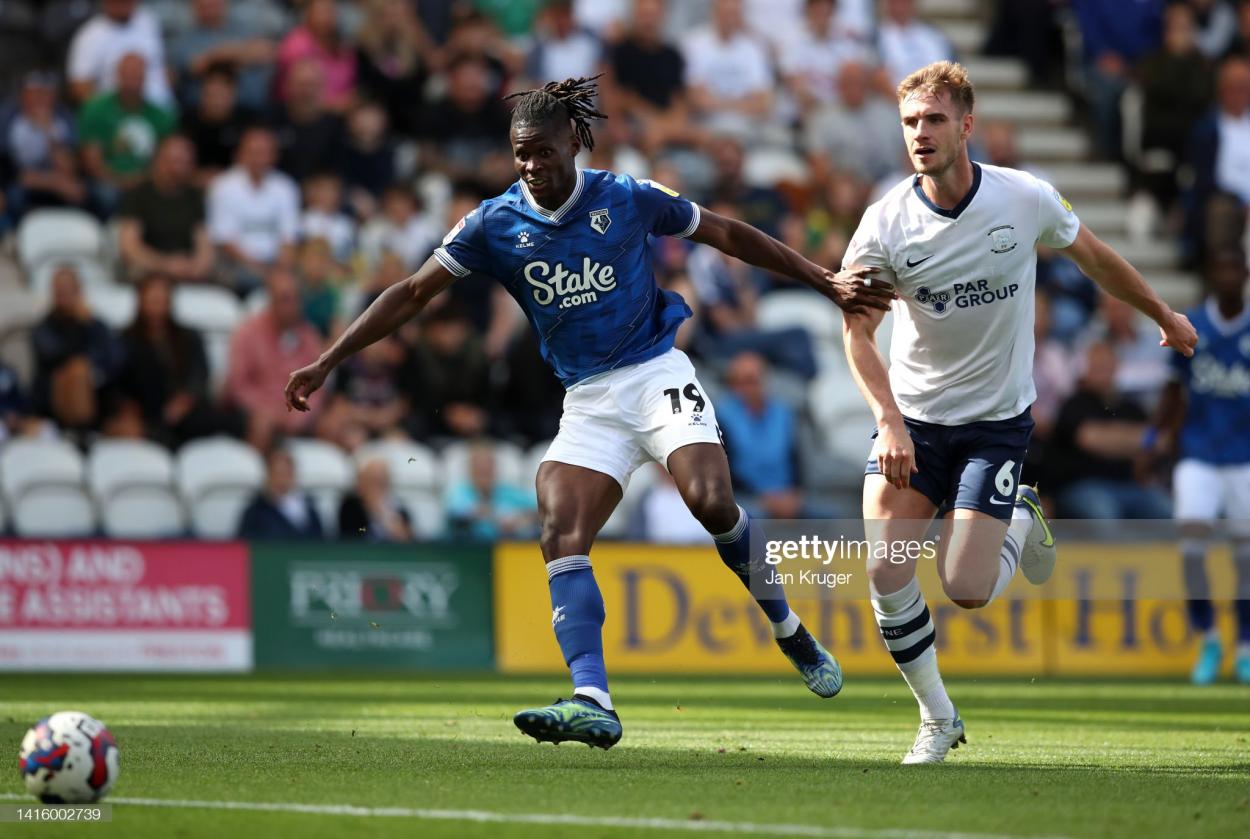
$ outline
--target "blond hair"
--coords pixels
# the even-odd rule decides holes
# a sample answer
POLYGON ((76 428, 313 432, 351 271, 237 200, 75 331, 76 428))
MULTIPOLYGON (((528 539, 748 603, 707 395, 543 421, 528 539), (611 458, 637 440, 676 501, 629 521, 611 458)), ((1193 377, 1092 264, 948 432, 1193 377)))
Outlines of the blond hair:
POLYGON ((911 73, 897 87, 897 96, 900 104, 910 96, 919 91, 937 97, 944 91, 949 92, 952 102, 958 105, 964 113, 969 113, 973 110, 975 99, 974 89, 966 69, 959 63, 944 60, 932 63, 911 73))

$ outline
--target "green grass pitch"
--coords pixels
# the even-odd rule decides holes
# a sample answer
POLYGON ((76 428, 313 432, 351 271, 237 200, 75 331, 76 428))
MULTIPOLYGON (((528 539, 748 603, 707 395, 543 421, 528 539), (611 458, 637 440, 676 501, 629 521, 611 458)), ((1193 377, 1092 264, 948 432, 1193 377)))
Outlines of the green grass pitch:
POLYGON ((1200 690, 1178 682, 950 679, 949 686, 967 722, 969 742, 938 768, 896 765, 914 735, 917 714, 903 684, 895 679, 857 679, 851 673, 842 696, 826 701, 808 695, 797 679, 617 678, 612 689, 626 728, 622 743, 607 753, 575 744, 539 745, 515 731, 510 714, 567 692, 565 679, 501 677, 257 676, 253 677, 7 676, 0 683, 0 731, 13 759, 0 792, 10 798, 24 792, 15 766, 20 738, 31 721, 54 710, 83 709, 107 722, 122 748, 122 773, 110 798, 345 805, 405 809, 400 814, 225 810, 116 802, 111 825, 2 825, 4 836, 177 837, 577 837, 730 835, 730 830, 766 835, 761 825, 780 825, 779 835, 925 839, 946 835, 1117 837, 1250 836, 1250 688, 1226 684, 1200 690), (628 821, 551 824, 559 814, 628 821))

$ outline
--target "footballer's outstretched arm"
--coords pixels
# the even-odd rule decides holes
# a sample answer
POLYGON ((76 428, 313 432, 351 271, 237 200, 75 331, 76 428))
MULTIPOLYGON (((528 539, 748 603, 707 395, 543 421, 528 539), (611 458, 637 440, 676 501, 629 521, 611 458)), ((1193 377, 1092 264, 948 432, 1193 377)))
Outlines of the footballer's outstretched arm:
POLYGON ((873 310, 888 311, 896 294, 891 286, 871 281, 878 268, 863 268, 836 274, 817 265, 786 245, 748 224, 701 208, 701 221, 689 239, 713 247, 727 255, 776 274, 789 277, 812 287, 830 299, 847 313, 857 313, 873 310))
POLYGON ((911 474, 918 470, 915 464, 914 447, 891 389, 886 364, 876 344, 876 333, 885 313, 875 309, 859 314, 845 313, 843 320, 843 342, 850 369, 860 391, 871 408, 878 427, 878 433, 873 452, 882 475, 896 488, 903 489, 909 486, 911 474))
POLYGON ((1171 347, 1186 356, 1192 356, 1197 340, 1196 332, 1186 316, 1172 310, 1145 281, 1137 270, 1114 250, 1096 237, 1083 223, 1075 241, 1063 252, 1074 261, 1084 274, 1092 279, 1107 293, 1128 303, 1157 323, 1163 336, 1159 345, 1171 347))
POLYGON ((416 273, 388 288, 362 313, 357 317, 336 341, 313 363, 292 373, 285 389, 285 396, 288 408, 303 411, 309 410, 308 397, 322 385, 330 372, 346 358, 391 334, 422 311, 432 298, 449 286, 457 278, 435 258, 431 256, 416 273))

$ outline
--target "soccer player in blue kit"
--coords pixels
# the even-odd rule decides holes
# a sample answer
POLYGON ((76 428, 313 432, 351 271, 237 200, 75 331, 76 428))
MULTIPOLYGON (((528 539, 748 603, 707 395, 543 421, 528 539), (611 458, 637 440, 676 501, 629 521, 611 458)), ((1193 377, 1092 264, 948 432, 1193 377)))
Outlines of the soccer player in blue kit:
POLYGON ((649 262, 648 236, 674 236, 713 246, 727 255, 813 287, 850 314, 889 308, 894 293, 863 273, 834 274, 745 223, 708 212, 661 184, 574 165, 579 150, 593 147, 590 120, 604 117, 594 109, 594 79, 571 79, 521 94, 511 119, 510 136, 518 182, 464 217, 417 273, 383 293, 315 363, 292 373, 285 392, 289 408, 307 411, 307 398, 345 358, 400 328, 457 278, 477 271, 492 276, 516 299, 539 338, 541 352, 567 389, 559 431, 539 468, 536 483, 542 529, 540 545, 549 580, 553 629, 573 679, 573 698, 515 714, 517 728, 539 741, 575 741, 607 749, 620 740, 622 729, 608 690, 601 635, 606 611, 588 556, 595 537, 621 499, 630 474, 650 459, 665 465, 692 514, 712 536, 723 562, 749 587, 770 622, 778 644, 814 693, 831 698, 842 688, 842 674, 835 660, 802 625, 779 585, 764 585, 762 557, 751 557, 751 520, 735 501, 714 411, 686 355, 673 347, 676 328, 693 313, 679 295, 659 288, 649 262))
POLYGON ((1147 432, 1146 449, 1153 457, 1178 458, 1173 474, 1175 516, 1181 530, 1181 553, 1190 624, 1201 640, 1198 657, 1191 674, 1194 684, 1207 685, 1218 679, 1223 661, 1223 647, 1215 621, 1205 564, 1208 543, 1212 540, 1216 520, 1223 514, 1236 568, 1235 608, 1238 627, 1234 672, 1237 681, 1250 685, 1250 308, 1245 301, 1247 265, 1245 255, 1236 249, 1216 252, 1210 259, 1208 274, 1210 296, 1188 314, 1199 336, 1193 357, 1173 356, 1174 377, 1161 396, 1155 430, 1147 432))

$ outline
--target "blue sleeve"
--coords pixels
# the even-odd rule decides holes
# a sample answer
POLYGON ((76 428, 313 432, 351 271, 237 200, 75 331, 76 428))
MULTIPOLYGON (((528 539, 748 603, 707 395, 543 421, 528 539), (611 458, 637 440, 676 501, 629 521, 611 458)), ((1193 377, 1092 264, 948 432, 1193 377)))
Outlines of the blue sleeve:
POLYGON ((475 272, 490 273, 490 261, 484 223, 487 204, 483 203, 459 221, 445 236, 441 246, 435 250, 433 256, 449 271, 457 277, 463 277, 475 272))
POLYGON ((684 238, 693 234, 699 225, 701 213, 698 205, 682 197, 675 191, 656 182, 648 180, 637 181, 627 176, 625 180, 645 229, 651 234, 684 238))

